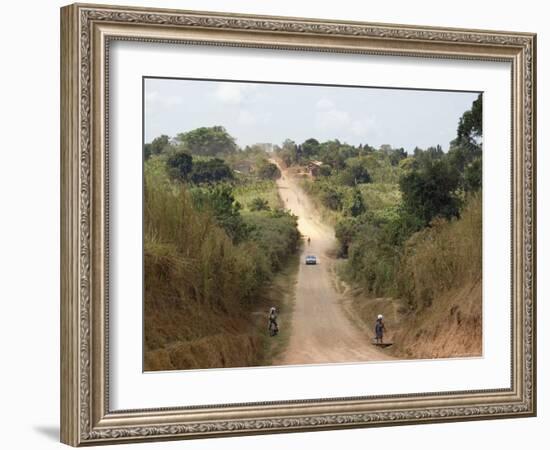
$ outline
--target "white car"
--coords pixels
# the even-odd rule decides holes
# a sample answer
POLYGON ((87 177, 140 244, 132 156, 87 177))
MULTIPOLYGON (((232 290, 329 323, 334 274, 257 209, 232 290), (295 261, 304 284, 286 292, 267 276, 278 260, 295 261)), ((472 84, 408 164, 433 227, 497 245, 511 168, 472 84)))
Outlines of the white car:
POLYGON ((305 264, 308 265, 316 265, 317 263, 317 261, 316 256, 311 255, 307 255, 305 259, 305 264))

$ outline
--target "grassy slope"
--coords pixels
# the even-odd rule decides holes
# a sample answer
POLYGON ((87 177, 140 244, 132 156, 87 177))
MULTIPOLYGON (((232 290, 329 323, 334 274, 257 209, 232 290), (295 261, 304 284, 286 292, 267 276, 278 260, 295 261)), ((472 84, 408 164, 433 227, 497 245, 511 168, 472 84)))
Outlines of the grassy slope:
MULTIPOLYGON (((265 330, 267 311, 292 278, 291 267, 272 278, 274 259, 264 247, 252 241, 235 245, 215 222, 210 214, 196 210, 186 189, 173 183, 168 179, 161 163, 157 161, 146 165, 145 220, 145 298, 144 302, 145 370, 160 370, 255 366, 270 358, 272 349, 265 330)), ((239 186, 237 199, 242 202, 246 196, 265 196, 274 207, 280 202, 277 196, 275 184, 271 181, 239 186)), ((287 228, 292 228, 286 217, 269 223, 282 229, 273 241, 277 248, 277 259, 281 261, 289 246, 286 240, 292 235, 287 228)), ((255 218, 261 227, 265 212, 242 212, 251 219, 255 218)), ((264 227, 262 232, 273 232, 264 227)))
MULTIPOLYGON (((413 358, 427 358, 469 356, 481 355, 482 348, 481 325, 482 304, 481 273, 481 197, 471 199, 460 220, 449 222, 441 221, 430 229, 416 234, 408 240, 399 279, 399 291, 408 293, 400 298, 381 297, 373 298, 367 295, 359 288, 349 286, 345 288, 350 299, 345 305, 350 316, 362 327, 373 328, 377 314, 384 314, 388 331, 387 340, 395 342, 388 351, 398 357, 413 358)), ((400 193, 397 184, 374 182, 361 185, 360 189, 366 204, 371 211, 381 214, 388 207, 396 206, 400 200, 400 193)), ((304 179, 303 183, 323 217, 328 219, 334 225, 341 215, 324 207, 315 195, 315 190, 310 188, 312 181, 304 179)))
POLYGON ((398 357, 411 358, 424 358, 480 356, 482 351, 481 317, 482 312, 481 245, 481 197, 474 197, 463 212, 461 219, 449 222, 442 221, 431 228, 412 236, 407 243, 407 250, 403 258, 400 281, 409 292, 408 298, 370 298, 365 296, 359 288, 352 292, 351 308, 367 327, 372 327, 377 314, 383 314, 386 320, 387 340, 395 343, 388 351, 398 357))

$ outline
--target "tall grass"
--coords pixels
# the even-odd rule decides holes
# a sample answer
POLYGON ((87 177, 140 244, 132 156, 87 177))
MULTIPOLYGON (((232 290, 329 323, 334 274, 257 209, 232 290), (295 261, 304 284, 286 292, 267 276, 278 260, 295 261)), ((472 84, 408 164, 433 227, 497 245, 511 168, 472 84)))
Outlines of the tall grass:
POLYGON ((256 224, 256 235, 268 237, 276 232, 278 239, 272 247, 253 238, 236 245, 218 224, 210 211, 195 208, 192 197, 185 184, 172 182, 167 175, 162 161, 150 160, 145 167, 144 218, 145 318, 145 370, 243 366, 248 366, 261 359, 262 339, 250 318, 251 312, 258 303, 261 293, 277 268, 273 263, 273 259, 279 263, 296 248, 298 238, 288 231, 296 228, 295 222, 286 220, 285 224, 271 230, 263 223, 256 224), (262 235, 261 229, 269 230, 262 235))
POLYGON ((395 342, 390 351, 396 356, 408 358, 429 358, 471 356, 480 356, 482 351, 482 200, 479 192, 467 199, 459 219, 450 220, 437 219, 427 227, 409 237, 397 252, 389 252, 389 246, 382 245, 383 239, 377 240, 375 228, 362 230, 359 249, 350 250, 350 257, 343 267, 343 276, 362 288, 353 302, 355 314, 370 326, 378 314, 383 314, 390 330, 388 340, 395 342))
POLYGON ((435 295, 458 286, 466 280, 476 281, 481 275, 481 194, 473 194, 467 201, 459 219, 448 220, 436 219, 427 227, 413 234, 402 245, 392 242, 395 238, 391 227, 379 226, 377 216, 373 215, 365 220, 356 222, 353 238, 349 247, 349 258, 342 270, 342 275, 349 280, 361 286, 369 293, 376 296, 395 296, 407 299, 411 306, 430 305, 435 295))
POLYGON ((428 227, 413 235, 405 244, 397 275, 398 293, 408 299, 413 306, 430 305, 437 295, 467 283, 480 281, 482 273, 482 198, 480 192, 471 196, 462 212, 460 218, 449 221, 437 219, 428 227))

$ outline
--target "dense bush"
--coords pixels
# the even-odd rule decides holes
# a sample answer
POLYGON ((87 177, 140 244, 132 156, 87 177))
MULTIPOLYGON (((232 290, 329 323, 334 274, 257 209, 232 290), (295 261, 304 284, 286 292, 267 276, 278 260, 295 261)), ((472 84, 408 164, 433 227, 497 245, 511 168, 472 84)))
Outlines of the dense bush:
POLYGON ((152 156, 157 156, 165 152, 170 151, 171 148, 170 139, 167 135, 162 135, 152 140, 154 141, 150 143, 146 143, 144 146, 144 159, 147 160, 152 156))
POLYGON ((249 206, 250 211, 265 211, 270 210, 269 204, 268 201, 259 197, 255 197, 250 203, 249 206))
POLYGON ((279 169, 275 164, 271 163, 266 160, 261 160, 257 166, 257 174, 259 178, 264 179, 271 179, 273 180, 278 178, 282 175, 279 169))
POLYGON ((193 168, 193 160, 192 156, 185 152, 180 150, 171 152, 167 157, 166 161, 169 169, 169 172, 172 177, 181 181, 185 181, 193 168))
POLYGON ((240 213, 241 205, 235 200, 231 186, 224 184, 219 184, 207 187, 195 187, 190 190, 194 205, 198 211, 208 211, 215 219, 218 225, 223 228, 231 239, 236 243, 240 242, 246 239, 249 231, 240 213))
POLYGON ((237 146, 234 139, 223 126, 214 126, 212 127, 202 127, 184 133, 180 133, 176 136, 176 140, 182 149, 194 155, 205 156, 220 156, 233 153, 237 151, 237 146))
POLYGON ((445 153, 439 145, 425 150, 416 147, 412 156, 407 156, 401 151, 383 146, 377 150, 370 149, 366 154, 344 160, 344 167, 336 170, 342 181, 351 175, 350 167, 365 167, 372 179, 370 183, 347 183, 358 188, 337 186, 335 172, 307 184, 307 191, 324 206, 338 212, 335 231, 340 247, 340 255, 347 258, 341 273, 349 281, 364 288, 369 293, 376 296, 396 296, 406 299, 412 307, 429 305, 437 292, 457 287, 466 279, 475 283, 474 276, 481 274, 481 209, 482 165, 481 121, 481 95, 460 120, 456 139, 451 142, 449 152, 445 153), (339 196, 338 208, 331 207, 330 194, 339 196), (358 198, 355 209, 348 207, 358 198))
POLYGON ((209 186, 195 186, 183 183, 174 183, 170 177, 164 159, 154 158, 145 163, 144 223, 145 258, 150 263, 167 264, 164 269, 159 272, 149 282, 150 287, 165 280, 186 285, 185 296, 191 296, 191 300, 204 301, 225 308, 230 304, 249 304, 257 293, 281 266, 283 261, 295 252, 299 238, 296 217, 280 209, 250 213, 245 216, 241 215, 241 205, 235 199, 232 187, 226 183, 209 186))
POLYGON ((436 160, 424 165, 419 169, 404 175, 400 180, 399 185, 402 195, 404 208, 411 214, 417 217, 426 225, 435 217, 440 216, 447 219, 458 216, 460 205, 460 199, 456 193, 459 183, 459 172, 443 160, 436 160))
POLYGON ((233 172, 229 166, 221 159, 217 158, 210 159, 195 159, 193 162, 192 169, 189 175, 190 181, 197 184, 204 183, 215 183, 233 178, 233 172))
POLYGON ((288 257, 296 251, 300 238, 300 234, 297 228, 297 217, 292 215, 285 211, 279 209, 272 211, 264 211, 258 214, 250 215, 246 217, 247 224, 250 228, 250 240, 256 243, 258 247, 262 250, 263 256, 269 260, 271 269, 274 272, 280 270, 288 257))

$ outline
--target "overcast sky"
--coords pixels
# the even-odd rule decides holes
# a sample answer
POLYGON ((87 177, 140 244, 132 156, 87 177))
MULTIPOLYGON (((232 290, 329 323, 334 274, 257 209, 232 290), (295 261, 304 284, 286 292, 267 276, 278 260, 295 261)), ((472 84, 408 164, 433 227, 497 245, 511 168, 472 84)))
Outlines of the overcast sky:
POLYGON ((439 144, 446 151, 450 142, 456 135, 458 120, 477 97, 477 93, 343 87, 268 84, 189 80, 145 79, 145 141, 149 142, 161 134, 171 136, 197 128, 218 125, 224 126, 241 147, 257 143, 281 144, 288 137, 299 144, 312 136, 320 142, 334 138, 355 145, 362 143, 377 147, 386 144, 409 151, 417 147, 425 148, 439 144))

